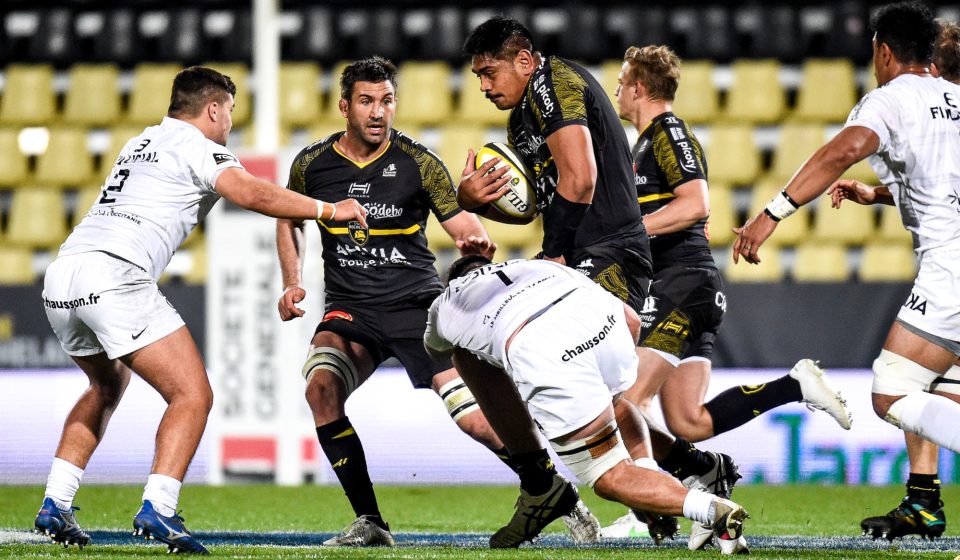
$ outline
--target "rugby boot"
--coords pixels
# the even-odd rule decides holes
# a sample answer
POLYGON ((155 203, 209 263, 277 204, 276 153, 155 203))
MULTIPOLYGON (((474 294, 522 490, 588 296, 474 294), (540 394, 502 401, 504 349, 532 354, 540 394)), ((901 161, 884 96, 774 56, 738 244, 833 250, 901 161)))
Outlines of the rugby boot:
POLYGON ((601 534, 601 530, 599 522, 583 501, 578 499, 577 503, 573 510, 569 514, 562 517, 563 521, 567 527, 573 540, 577 544, 586 544, 598 542, 601 534))
POLYGON ((640 522, 646 525, 648 533, 651 539, 658 545, 667 538, 673 540, 679 533, 679 523, 677 518, 670 515, 654 513, 635 509, 632 509, 633 513, 640 522))
POLYGON ((516 504, 516 510, 508 524, 497 531, 490 539, 490 548, 517 548, 524 542, 533 540, 551 522, 572 512, 576 508, 579 497, 575 487, 568 481, 558 474, 554 473, 552 486, 544 493, 539 495, 531 495, 522 488, 516 504))
POLYGON ((394 546, 395 542, 388 528, 384 529, 370 519, 369 515, 361 515, 350 524, 338 535, 324 541, 323 546, 351 547, 394 546))
POLYGON ((155 510, 151 501, 144 500, 141 508, 133 520, 133 536, 141 536, 148 540, 157 540, 168 545, 168 552, 176 554, 182 553, 189 554, 209 554, 208 550, 186 529, 183 523, 184 519, 178 513, 170 517, 162 515, 155 510))
POLYGON ((713 500, 711 508, 713 512, 713 520, 712 525, 714 537, 713 541, 720 549, 722 554, 743 554, 750 553, 743 535, 743 522, 750 517, 748 513, 742 506, 727 499, 717 497, 713 500))
POLYGON ((800 383, 802 395, 802 402, 806 404, 808 408, 825 411, 845 430, 851 430, 852 415, 848 409, 846 401, 835 387, 828 381, 824 370, 818 366, 818 362, 808 359, 802 359, 790 370, 789 375, 800 383))
POLYGON ((909 535, 918 535, 923 538, 937 539, 945 532, 946 520, 942 501, 938 500, 934 503, 925 504, 912 501, 910 497, 906 495, 898 506, 883 516, 868 517, 861 521, 861 527, 863 535, 869 535, 875 539, 883 537, 890 541, 909 535))
POLYGON ((81 549, 90 542, 90 536, 80 528, 73 511, 81 509, 75 506, 67 510, 61 510, 50 497, 46 497, 43 502, 35 520, 34 533, 49 536, 53 541, 67 546, 74 543, 81 549))
MULTIPOLYGON (((714 461, 713 467, 704 474, 687 477, 683 481, 684 487, 701 490, 715 495, 721 498, 729 499, 738 480, 743 477, 739 474, 738 466, 730 455, 709 451, 704 453, 712 457, 714 461)), ((693 550, 703 549, 713 541, 714 533, 712 525, 694 522, 691 527, 691 532, 688 542, 688 549, 693 550)))
POLYGON ((606 538, 646 538, 650 536, 646 524, 639 520, 632 510, 628 510, 627 513, 616 520, 608 526, 601 529, 601 537, 606 538))

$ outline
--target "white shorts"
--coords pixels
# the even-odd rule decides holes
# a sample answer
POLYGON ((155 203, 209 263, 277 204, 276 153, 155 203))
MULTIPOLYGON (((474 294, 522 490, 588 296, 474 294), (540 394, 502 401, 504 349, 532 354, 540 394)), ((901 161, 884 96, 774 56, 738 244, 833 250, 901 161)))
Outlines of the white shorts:
POLYGON ((112 359, 127 355, 172 333, 184 325, 182 318, 162 294, 153 278, 142 269, 126 261, 102 252, 89 252, 80 254, 61 256, 50 264, 45 274, 43 296, 46 315, 65 352, 72 356, 86 356, 104 352, 112 359))
POLYGON ((920 261, 918 274, 910 294, 898 313, 898 319, 922 331, 950 341, 960 341, 960 247, 949 246, 929 250, 924 252, 920 261))
POLYGON ((513 339, 507 353, 506 370, 512 377, 524 402, 548 439, 554 439, 576 431, 595 419, 612 403, 612 397, 634 385, 638 365, 634 341, 626 324, 622 302, 605 292, 581 287, 522 328, 513 339))

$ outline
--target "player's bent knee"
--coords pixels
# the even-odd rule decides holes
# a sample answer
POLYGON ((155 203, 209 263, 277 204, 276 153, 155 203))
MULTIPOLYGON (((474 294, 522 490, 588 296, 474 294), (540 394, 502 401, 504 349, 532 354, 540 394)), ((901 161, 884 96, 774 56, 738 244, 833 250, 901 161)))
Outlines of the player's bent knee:
POLYGON ((360 385, 360 376, 357 368, 353 361, 347 354, 336 348, 330 347, 311 347, 302 370, 303 375, 308 384, 308 395, 311 390, 316 389, 316 384, 312 384, 311 380, 316 372, 325 370, 331 373, 343 383, 346 398, 360 385))
POLYGON ((927 391, 932 383, 939 377, 938 373, 928 369, 904 357, 884 349, 873 363, 873 370, 874 376, 872 390, 873 394, 897 397, 916 392, 927 391))
POLYGON ((467 426, 473 426, 479 419, 479 415, 474 415, 472 413, 480 411, 479 405, 471 392, 462 379, 458 377, 442 385, 438 390, 438 394, 441 398, 449 415, 467 432, 467 426), (467 417, 473 415, 472 418, 467 417))
POLYGON ((551 440, 551 445, 559 457, 575 476, 582 482, 593 488, 601 477, 620 463, 631 458, 623 443, 616 422, 611 421, 593 435, 587 438, 572 440, 562 444, 551 440))

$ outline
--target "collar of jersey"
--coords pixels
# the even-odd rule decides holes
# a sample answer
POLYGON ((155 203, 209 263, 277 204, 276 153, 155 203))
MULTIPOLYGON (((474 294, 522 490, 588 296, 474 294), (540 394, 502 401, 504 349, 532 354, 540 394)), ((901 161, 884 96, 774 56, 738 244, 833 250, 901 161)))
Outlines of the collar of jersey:
POLYGON ((342 157, 355 165, 359 168, 362 169, 377 161, 385 155, 390 149, 392 142, 392 130, 391 133, 391 140, 388 140, 387 145, 377 157, 365 162, 356 161, 345 154, 339 149, 335 140, 332 146, 334 151, 342 157))

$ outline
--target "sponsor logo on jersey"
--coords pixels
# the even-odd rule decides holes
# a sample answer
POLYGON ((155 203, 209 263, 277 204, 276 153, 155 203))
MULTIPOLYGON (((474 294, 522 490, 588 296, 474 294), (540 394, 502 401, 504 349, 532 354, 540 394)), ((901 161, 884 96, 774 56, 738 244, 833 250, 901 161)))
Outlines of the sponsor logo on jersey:
POLYGON ((657 312, 657 298, 654 296, 649 296, 645 298, 642 309, 641 308, 640 313, 645 314, 651 314, 657 312))
POLYGON ((543 107, 543 116, 545 117, 551 114, 555 106, 545 83, 546 75, 542 73, 533 84, 533 88, 536 94, 540 96, 543 107))
POLYGON ((365 197, 369 196, 369 192, 371 185, 370 183, 351 183, 348 189, 348 195, 352 197, 365 197))
POLYGON ((697 171, 697 167, 692 144, 686 140, 676 142, 677 147, 681 150, 681 156, 678 162, 679 166, 685 171, 689 173, 694 173, 697 171))
POLYGON ((577 268, 593 268, 594 266, 592 262, 592 258, 588 258, 579 263, 574 267, 577 268))
POLYGON ((911 310, 916 311, 925 316, 927 305, 927 300, 912 292, 909 296, 907 301, 904 303, 903 307, 907 307, 911 310))
POLYGON ((678 127, 670 127, 669 130, 673 140, 678 141, 686 139, 686 136, 682 129, 678 127))
POLYGON ((44 297, 44 306, 51 309, 72 309, 89 305, 93 305, 98 303, 101 296, 92 293, 84 298, 78 298, 70 300, 51 300, 44 297))
POLYGON ((614 315, 608 315, 606 319, 607 323, 603 327, 597 334, 574 347, 565 349, 561 359, 565 362, 568 362, 585 352, 599 345, 607 336, 611 332, 613 327, 616 323, 616 319, 614 315))
POLYGON ((336 310, 326 313, 320 322, 324 322, 330 320, 339 319, 352 322, 353 318, 351 314, 341 311, 336 310))
POLYGON ((382 176, 385 177, 396 177, 397 171, 396 167, 394 163, 391 163, 383 169, 382 176))
POLYGON ((124 165, 136 163, 158 163, 158 157, 157 152, 144 152, 142 153, 135 153, 125 156, 119 156, 116 162, 116 165, 124 165))
POLYGON ((368 218, 393 218, 402 216, 403 212, 403 208, 392 204, 388 205, 385 203, 367 203, 363 205, 368 213, 368 218))
POLYGON ((348 223, 348 232, 350 237, 357 246, 364 246, 367 242, 369 238, 369 229, 361 224, 357 221, 352 221, 348 223))
POLYGON ((214 153, 213 156, 214 160, 217 165, 220 165, 226 162, 232 161, 236 162, 237 160, 233 155, 224 153, 214 153))

